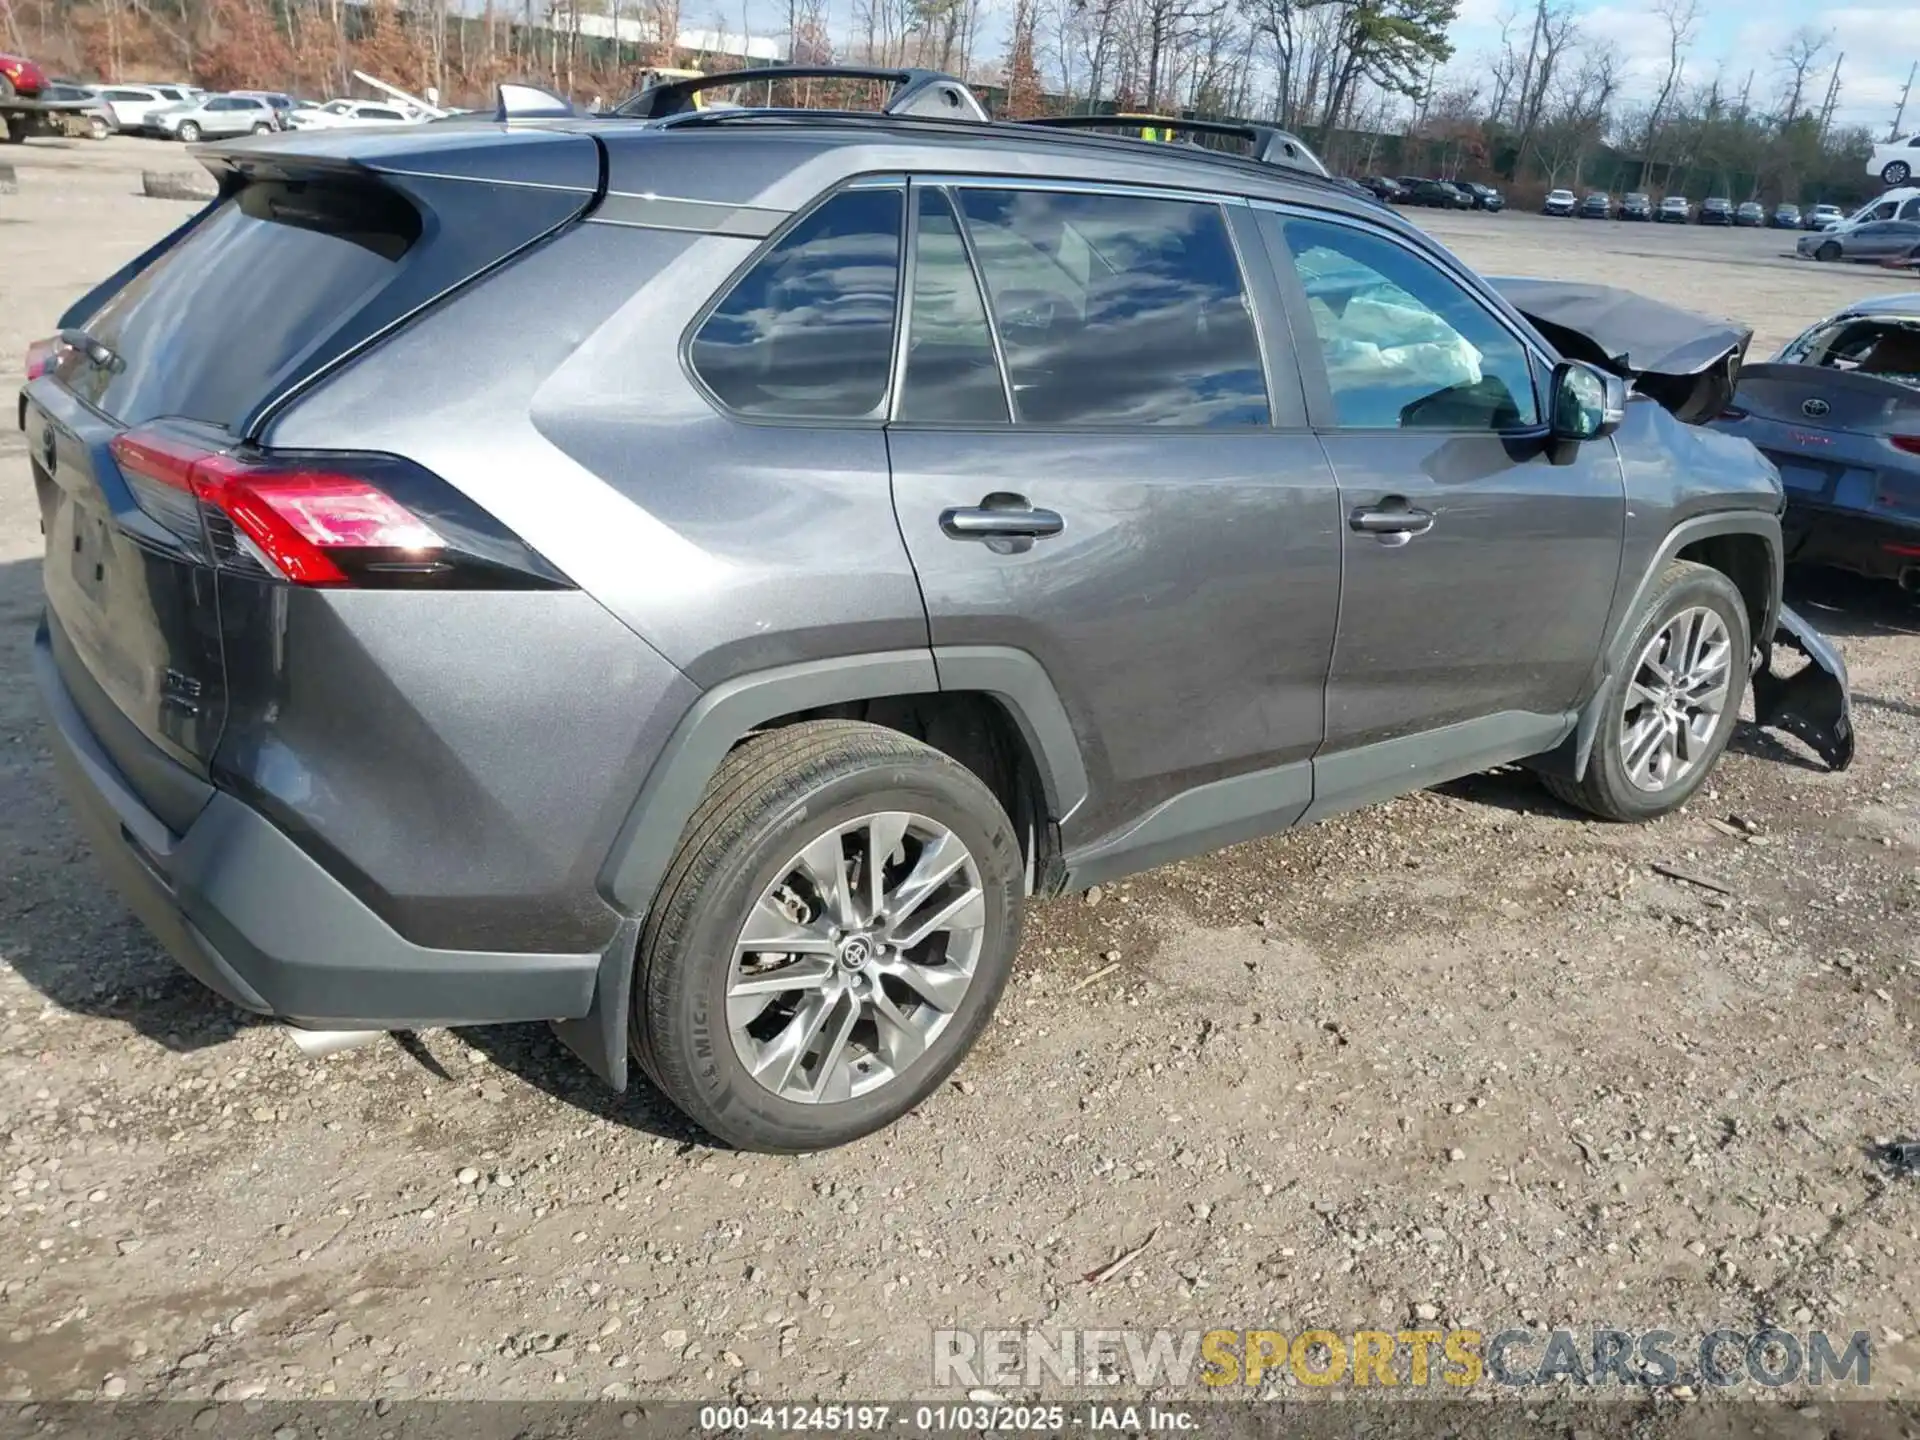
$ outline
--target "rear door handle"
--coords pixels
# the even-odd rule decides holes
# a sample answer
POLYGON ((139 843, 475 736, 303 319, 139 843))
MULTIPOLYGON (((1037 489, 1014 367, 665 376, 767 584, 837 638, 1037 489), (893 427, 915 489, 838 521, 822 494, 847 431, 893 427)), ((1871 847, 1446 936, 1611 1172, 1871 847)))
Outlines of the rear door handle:
POLYGON ((1349 527, 1359 533, 1372 534, 1389 543, 1403 543, 1411 537, 1425 533, 1432 528, 1435 517, 1431 511, 1409 505, 1403 497, 1388 496, 1376 506, 1357 506, 1350 514, 1349 527))
POLYGON ((1064 529, 1064 518, 1055 511, 1035 508, 1022 496, 1003 494, 988 495, 977 507, 951 507, 941 513, 940 522, 943 532, 954 539, 1004 540, 1031 540, 1059 535, 1064 529))

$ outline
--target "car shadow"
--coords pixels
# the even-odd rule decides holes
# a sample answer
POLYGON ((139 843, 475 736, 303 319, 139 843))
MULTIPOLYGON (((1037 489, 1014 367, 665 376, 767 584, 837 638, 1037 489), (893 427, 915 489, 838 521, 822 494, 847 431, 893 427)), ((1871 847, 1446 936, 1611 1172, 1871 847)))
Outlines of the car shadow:
POLYGON ((1870 580, 1842 571, 1822 567, 1798 566, 1788 569, 1784 599, 1825 635, 1836 638, 1859 638, 1897 635, 1920 636, 1920 602, 1890 581, 1870 580))
POLYGON ((616 1093, 572 1053, 546 1025, 499 1025, 460 1029, 459 1037, 498 1066, 570 1107, 613 1124, 659 1137, 686 1149, 701 1148, 720 1150, 728 1147, 684 1117, 631 1059, 626 1091, 616 1093))

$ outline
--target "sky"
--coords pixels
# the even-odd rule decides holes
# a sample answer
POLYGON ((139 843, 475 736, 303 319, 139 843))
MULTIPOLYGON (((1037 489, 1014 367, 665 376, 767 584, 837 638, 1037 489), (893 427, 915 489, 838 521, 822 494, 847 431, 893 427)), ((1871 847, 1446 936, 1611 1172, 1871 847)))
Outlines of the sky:
MULTIPOLYGON (((1844 54, 1835 123, 1866 125, 1882 140, 1891 124, 1911 65, 1920 58, 1920 5, 1911 0, 1878 0, 1826 8, 1810 0, 1702 0, 1697 37, 1688 57, 1685 79, 1704 83, 1719 69, 1726 89, 1736 96, 1753 70, 1753 104, 1770 104, 1783 93, 1782 68, 1773 58, 1799 27, 1832 34, 1832 42, 1808 88, 1813 92, 1806 102, 1817 107, 1823 101, 1834 61, 1844 54)), ((1622 95, 1627 101, 1652 99, 1664 77, 1667 63, 1667 27, 1649 6, 1581 0, 1581 26, 1588 38, 1612 45, 1623 77, 1622 95)), ((1499 19, 1517 0, 1462 0, 1459 23, 1455 26, 1456 70, 1499 42, 1499 19)), ((1920 128, 1920 82, 1908 103, 1903 135, 1920 128)))

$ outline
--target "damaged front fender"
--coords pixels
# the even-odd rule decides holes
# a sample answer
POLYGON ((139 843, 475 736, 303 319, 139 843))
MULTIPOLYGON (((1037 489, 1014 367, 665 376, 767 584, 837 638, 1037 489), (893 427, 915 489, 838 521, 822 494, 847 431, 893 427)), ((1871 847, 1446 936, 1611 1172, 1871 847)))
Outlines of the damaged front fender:
POLYGON ((1770 646, 1764 647, 1760 666, 1752 676, 1756 722, 1761 726, 1781 729, 1810 745, 1834 771, 1843 771, 1853 762, 1854 746, 1849 680, 1844 660, 1833 644, 1794 610, 1782 604, 1773 643, 1800 651, 1810 662, 1788 677, 1773 671, 1770 646))

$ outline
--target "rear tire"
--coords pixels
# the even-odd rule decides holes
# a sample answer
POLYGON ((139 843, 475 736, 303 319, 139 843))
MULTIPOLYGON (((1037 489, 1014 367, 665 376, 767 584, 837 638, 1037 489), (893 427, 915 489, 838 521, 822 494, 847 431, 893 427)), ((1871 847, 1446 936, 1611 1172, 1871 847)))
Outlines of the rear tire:
POLYGON ((1675 561, 1655 583, 1634 626, 1625 661, 1593 700, 1601 713, 1586 771, 1579 781, 1543 775, 1543 783, 1560 800, 1611 822, 1645 821, 1670 813, 1688 801, 1716 765, 1736 724, 1747 684, 1752 648, 1745 601, 1730 579, 1718 570, 1691 562, 1675 561), (1689 699, 1710 700, 1719 691, 1718 710, 1691 709, 1689 699), (1663 708, 1683 716, 1678 725, 1662 722, 1663 708), (1671 768, 1661 775, 1661 752, 1671 757, 1671 768), (1698 655, 1688 654, 1690 635, 1698 641, 1698 655), (1657 677, 1663 672, 1674 680, 1671 691, 1657 677))
POLYGON ((1911 178, 1911 168, 1906 162, 1896 160, 1889 163, 1881 172, 1881 179, 1889 188, 1904 185, 1911 178))
POLYGON ((251 128, 251 133, 257 135, 267 134, 272 133, 273 127, 264 122, 254 124, 251 128))
POLYGON ((23 117, 2 117, 0 121, 0 130, 5 131, 0 137, 8 144, 23 144, 27 138, 27 120, 23 117))
POLYGON ((895 731, 852 721, 814 721, 763 734, 736 747, 715 774, 670 866, 639 942, 630 1025, 631 1053, 671 1101, 709 1133, 738 1148, 792 1154, 840 1145, 882 1128, 914 1108, 952 1072, 989 1020, 1019 948, 1025 871, 1015 829, 985 783, 950 757, 895 731), (751 948, 748 933, 770 923, 769 936, 812 949, 751 948), (951 922, 919 939, 913 929, 956 905, 951 922), (936 887, 915 886, 951 859, 959 867, 936 887), (865 857, 885 846, 877 878, 865 857), (814 875, 840 878, 816 887, 814 875))

